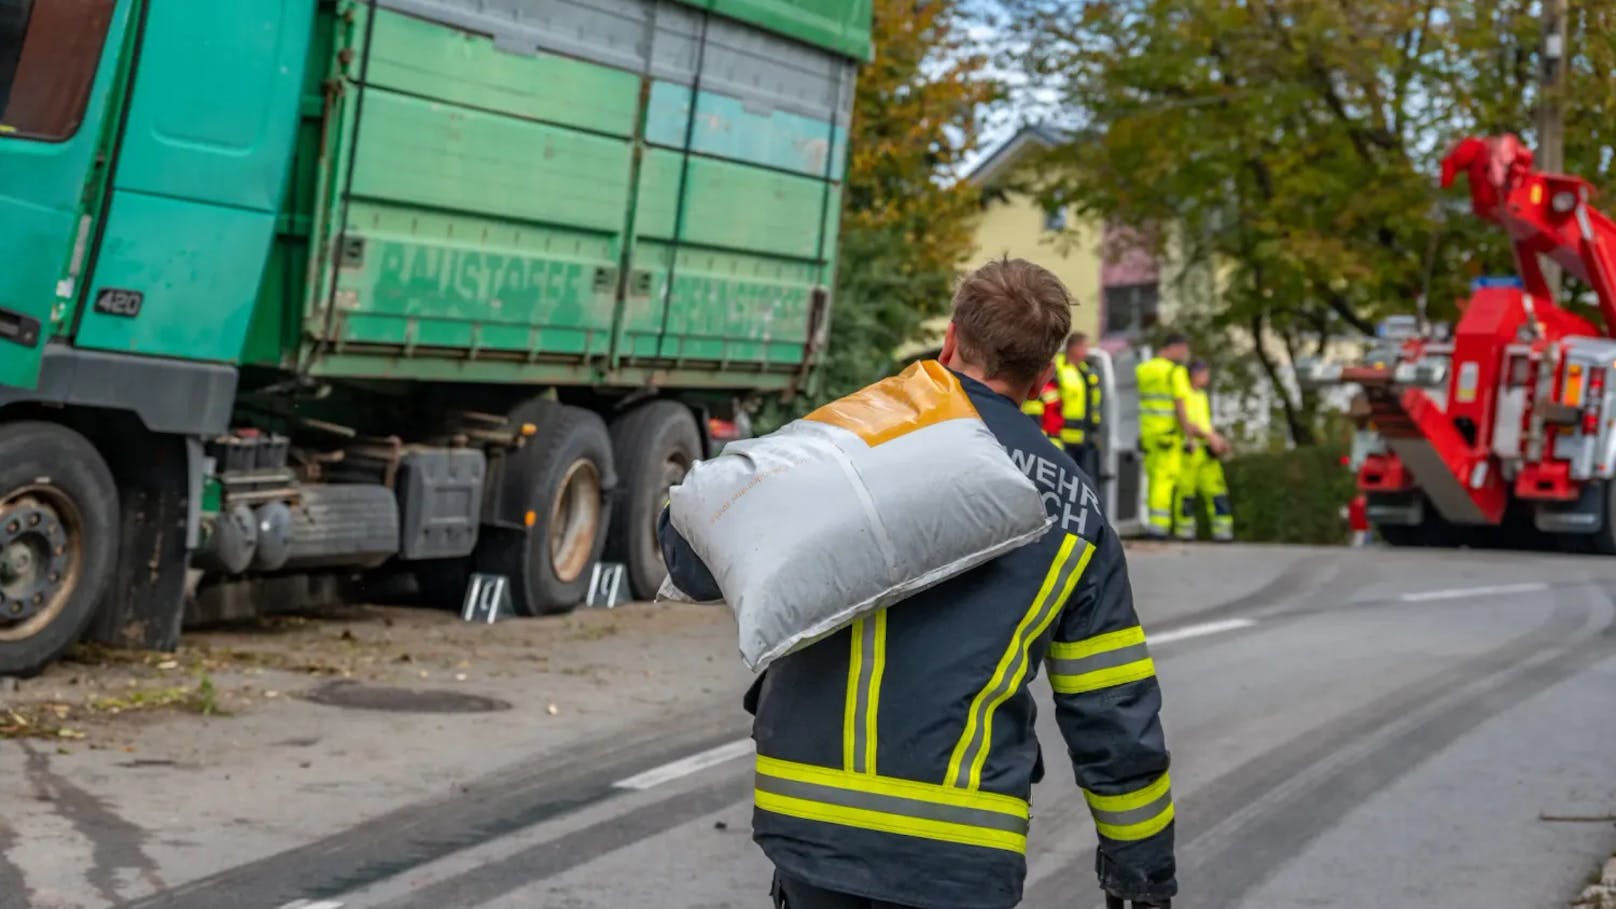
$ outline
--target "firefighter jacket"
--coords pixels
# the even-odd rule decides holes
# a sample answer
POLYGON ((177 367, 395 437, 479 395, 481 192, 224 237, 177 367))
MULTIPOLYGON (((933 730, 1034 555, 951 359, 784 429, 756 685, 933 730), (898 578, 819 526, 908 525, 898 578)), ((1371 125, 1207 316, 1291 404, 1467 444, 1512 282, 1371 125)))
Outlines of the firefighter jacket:
POLYGON ((1176 437, 1182 433, 1176 415, 1176 401, 1187 398, 1191 390, 1186 370, 1182 365, 1164 357, 1158 356, 1136 366, 1140 413, 1140 435, 1145 440, 1176 437))
POLYGON ((1056 358, 1056 372, 1061 402, 1062 423, 1059 441, 1066 445, 1080 445, 1088 441, 1099 425, 1101 409, 1101 392, 1099 378, 1086 362, 1073 364, 1063 352, 1056 358))
MULTIPOLYGON (((1155 669, 1133 606, 1122 547, 1072 460, 1047 440, 1013 401, 962 375, 962 383, 986 424, 1040 490, 1055 524, 1043 538, 862 620, 770 665, 747 695, 756 745, 754 838, 781 872, 806 884, 869 899, 937 909, 1009 909, 1021 900, 1032 788, 1043 772, 1031 685, 1046 666, 1060 730, 1098 831, 1097 869, 1102 887, 1125 899, 1162 900, 1176 894, 1173 809, 1155 669)), ((660 531, 663 554, 675 584, 699 600, 721 597, 709 573, 663 513, 660 531)))

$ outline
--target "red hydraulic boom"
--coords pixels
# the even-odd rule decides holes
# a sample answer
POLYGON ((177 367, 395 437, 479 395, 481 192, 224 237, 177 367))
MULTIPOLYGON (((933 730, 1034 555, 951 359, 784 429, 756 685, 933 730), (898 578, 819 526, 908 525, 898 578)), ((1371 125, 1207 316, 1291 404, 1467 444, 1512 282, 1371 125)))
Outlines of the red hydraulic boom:
POLYGON ((1343 371, 1342 379, 1362 384, 1370 402, 1375 429, 1385 441, 1385 451, 1366 457, 1359 471, 1359 487, 1368 492, 1403 493, 1419 488, 1449 522, 1473 525, 1499 524, 1512 498, 1562 503, 1576 501, 1586 478, 1609 476, 1602 439, 1610 424, 1600 411, 1610 356, 1599 341, 1600 366, 1581 362, 1596 351, 1565 342, 1609 337, 1616 328, 1616 223, 1589 204, 1593 187, 1581 178, 1536 171, 1532 154, 1513 136, 1465 139, 1442 162, 1442 186, 1450 186, 1459 174, 1467 175, 1474 213, 1509 232, 1521 280, 1518 286, 1478 286, 1465 304, 1451 342, 1419 337, 1405 342, 1398 363, 1377 363, 1343 371), (1538 258, 1544 255, 1594 290, 1603 323, 1600 327, 1558 305, 1551 294, 1538 258))

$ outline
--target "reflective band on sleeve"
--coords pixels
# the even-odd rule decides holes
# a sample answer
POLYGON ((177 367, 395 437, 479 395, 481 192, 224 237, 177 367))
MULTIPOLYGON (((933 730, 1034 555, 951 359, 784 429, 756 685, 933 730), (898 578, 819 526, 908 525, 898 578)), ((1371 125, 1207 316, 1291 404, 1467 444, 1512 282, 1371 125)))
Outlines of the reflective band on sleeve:
POLYGON ((1165 773, 1154 782, 1134 792, 1117 795, 1101 796, 1085 790, 1084 794, 1100 834, 1108 838, 1121 841, 1135 841, 1149 838, 1164 829, 1175 817, 1169 774, 1165 773))
POLYGON ((831 769, 760 756, 757 763, 755 800, 759 810, 792 817, 912 837, 1025 853, 1029 808, 1024 800, 999 794, 966 791, 945 786, 831 769))
POLYGON ((1078 694, 1154 677, 1154 662, 1149 656, 1142 627, 1136 626, 1104 634, 1078 642, 1055 642, 1051 645, 1047 662, 1051 686, 1057 694, 1078 694))
POLYGON ((969 707, 965 727, 952 753, 945 777, 945 783, 964 788, 977 789, 992 741, 992 721, 995 710, 1019 688, 1027 674, 1030 646, 1047 628, 1071 594, 1093 555, 1093 546, 1076 535, 1067 534, 1036 596, 1021 620, 987 684, 976 695, 969 707))

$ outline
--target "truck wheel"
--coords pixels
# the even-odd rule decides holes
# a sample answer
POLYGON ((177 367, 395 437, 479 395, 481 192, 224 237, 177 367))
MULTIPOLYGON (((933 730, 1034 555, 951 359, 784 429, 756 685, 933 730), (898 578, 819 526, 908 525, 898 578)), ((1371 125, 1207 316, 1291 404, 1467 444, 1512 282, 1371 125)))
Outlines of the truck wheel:
POLYGON ((0 426, 0 675, 33 675, 80 638, 112 579, 118 535, 118 491, 107 465, 86 438, 60 425, 38 422, 22 422, 0 426))
POLYGON ((1604 481, 1602 493, 1603 497, 1602 524, 1598 531, 1590 536, 1593 552, 1603 555, 1616 555, 1616 482, 1604 481))
POLYGON ((604 495, 614 475, 609 438, 603 420, 590 412, 545 401, 534 401, 518 412, 517 417, 535 426, 533 438, 511 454, 508 469, 517 470, 529 485, 526 531, 485 527, 474 559, 480 571, 506 575, 515 612, 528 616, 564 613, 576 607, 586 595, 591 573, 602 552, 609 518, 604 495))
POLYGON ((691 466, 701 455, 701 438, 691 411, 678 402, 663 400, 637 408, 612 423, 611 434, 616 463, 624 488, 613 504, 612 529, 607 550, 610 560, 624 563, 634 597, 644 600, 653 598, 667 575, 657 537, 656 524, 670 489, 681 481, 691 466))

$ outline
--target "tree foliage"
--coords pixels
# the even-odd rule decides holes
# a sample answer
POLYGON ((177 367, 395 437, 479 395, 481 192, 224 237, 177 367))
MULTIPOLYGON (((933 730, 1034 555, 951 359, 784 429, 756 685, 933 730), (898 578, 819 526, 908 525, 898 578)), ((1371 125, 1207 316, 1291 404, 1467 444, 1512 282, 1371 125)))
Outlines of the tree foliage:
MULTIPOLYGON (((1366 332, 1385 314, 1412 311, 1425 293, 1434 315, 1449 314, 1475 274, 1513 271, 1502 233, 1470 217, 1462 190, 1444 194, 1437 187, 1438 160, 1464 135, 1510 131, 1533 143, 1533 105, 1537 102, 1539 18, 1534 0, 1004 0, 1016 60, 1073 120, 1077 137, 1045 162, 1050 195, 1098 219, 1158 227, 1145 235, 1179 265, 1218 272, 1216 304, 1186 317, 1207 334, 1276 338, 1288 359, 1319 352, 1329 338, 1366 332)), ((1565 106, 1567 170, 1601 183, 1610 177, 1616 65, 1616 0, 1573 3, 1565 106)), ((1282 360, 1258 343, 1250 353, 1280 394, 1291 434, 1299 443, 1310 439, 1314 400, 1278 382, 1282 360)))
POLYGON ((800 413, 817 401, 841 396, 883 376, 891 366, 893 349, 914 336, 922 321, 945 311, 959 262, 969 252, 978 201, 974 187, 954 178, 963 159, 976 148, 984 106, 996 96, 997 86, 986 74, 987 58, 972 48, 958 2, 950 0, 874 0, 874 59, 861 68, 856 89, 829 349, 816 394, 795 401, 792 413, 800 413))

